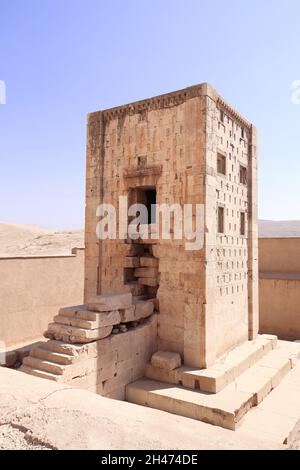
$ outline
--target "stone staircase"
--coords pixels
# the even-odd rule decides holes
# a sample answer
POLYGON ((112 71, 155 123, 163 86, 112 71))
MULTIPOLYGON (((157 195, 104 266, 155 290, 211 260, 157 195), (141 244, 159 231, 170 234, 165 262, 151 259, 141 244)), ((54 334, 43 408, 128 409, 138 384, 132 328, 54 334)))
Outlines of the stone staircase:
POLYGON ((121 396, 118 392, 118 383, 120 389, 136 378, 142 376, 146 362, 150 359, 155 347, 154 335, 156 338, 154 307, 155 299, 146 300, 127 294, 102 296, 94 302, 87 305, 61 308, 44 335, 50 340, 35 347, 30 351, 30 355, 24 358, 20 370, 28 374, 46 379, 70 384, 104 394, 103 387, 108 382, 115 383, 116 395, 121 396))
POLYGON ((218 360, 211 368, 199 370, 180 365, 180 356, 176 353, 159 352, 154 354, 150 363, 146 366, 145 377, 126 386, 126 398, 129 402, 158 409, 255 436, 256 432, 256 420, 260 423, 259 433, 262 437, 275 440, 276 442, 287 443, 298 429, 300 424, 300 397, 293 416, 286 412, 284 405, 289 401, 289 394, 300 396, 300 366, 296 366, 300 355, 299 344, 283 341, 278 341, 275 336, 267 335, 261 335, 254 341, 250 341, 238 347, 218 360), (272 407, 272 397, 277 397, 277 389, 281 398, 281 408, 272 407), (265 402, 269 402, 268 398, 271 402, 268 407, 278 416, 269 416, 270 412, 266 413, 261 411, 265 402), (268 428, 268 420, 277 423, 277 427, 269 432, 264 431, 268 428), (277 413, 281 413, 281 423, 277 413))

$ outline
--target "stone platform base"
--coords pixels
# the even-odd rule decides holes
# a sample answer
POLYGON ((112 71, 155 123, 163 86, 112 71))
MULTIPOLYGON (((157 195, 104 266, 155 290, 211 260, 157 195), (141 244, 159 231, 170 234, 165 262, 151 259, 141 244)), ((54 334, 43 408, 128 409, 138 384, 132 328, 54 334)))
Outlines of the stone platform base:
POLYGON ((159 361, 156 354, 156 359, 146 366, 145 377, 131 384, 126 387, 126 399, 131 402, 191 418, 240 432, 285 444, 291 442, 300 425, 300 365, 296 364, 300 355, 299 346, 294 343, 283 341, 277 341, 276 337, 262 334, 257 340, 245 343, 217 361, 215 365, 208 369, 198 370, 182 366, 174 368, 165 361, 159 361))

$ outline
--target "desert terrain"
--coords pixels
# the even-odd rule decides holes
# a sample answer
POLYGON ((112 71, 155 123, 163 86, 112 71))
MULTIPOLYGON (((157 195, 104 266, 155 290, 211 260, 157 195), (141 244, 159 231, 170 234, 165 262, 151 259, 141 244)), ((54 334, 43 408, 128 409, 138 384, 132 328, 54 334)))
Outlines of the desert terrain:
POLYGON ((71 253, 72 248, 80 248, 84 247, 84 235, 83 230, 52 231, 30 225, 6 223, 0 223, 0 257, 18 257, 27 256, 60 255, 65 255, 71 253))
MULTIPOLYGON (((65 255, 71 253, 72 248, 80 248, 84 247, 84 229, 57 231, 52 231, 42 228, 30 225, 8 223, 0 222, 0 257, 12 257, 54 255, 65 255)), ((300 221, 281 221, 259 220, 259 237, 300 237, 300 221)))

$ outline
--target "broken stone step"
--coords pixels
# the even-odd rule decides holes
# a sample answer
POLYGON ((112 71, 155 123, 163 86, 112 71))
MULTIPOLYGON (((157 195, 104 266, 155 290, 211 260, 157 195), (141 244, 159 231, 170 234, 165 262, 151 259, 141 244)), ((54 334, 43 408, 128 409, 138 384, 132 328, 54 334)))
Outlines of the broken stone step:
POLYGON ((216 361, 212 367, 205 369, 196 369, 188 367, 182 367, 180 371, 181 375, 181 379, 184 386, 193 389, 199 389, 211 393, 216 393, 223 389, 264 356, 270 352, 276 343, 276 337, 268 338, 264 338, 262 334, 255 340, 244 343, 216 361))
POLYGON ((140 300, 136 300, 134 304, 135 308, 134 314, 135 318, 136 321, 145 318, 149 317, 153 312, 154 310, 154 303, 150 301, 146 300, 147 301, 140 300))
POLYGON ((253 400, 252 395, 248 393, 228 390, 223 390, 217 394, 208 394, 197 391, 186 389, 180 386, 169 385, 164 383, 147 379, 141 379, 126 386, 126 400, 133 403, 157 409, 223 427, 228 429, 235 430, 238 422, 253 405, 253 400))
POLYGON ((132 293, 123 293, 121 294, 103 294, 95 297, 91 299, 89 303, 87 303, 87 309, 89 310, 101 312, 109 312, 121 309, 129 308, 132 304, 132 293))
POLYGON ((75 359, 76 359, 75 356, 54 352, 43 348, 33 348, 30 353, 30 356, 38 358, 47 361, 53 362, 62 365, 68 365, 74 363, 75 359))
POLYGON ((23 364, 19 369, 21 371, 30 375, 36 376, 37 377, 46 379, 58 382, 62 379, 62 376, 61 376, 36 369, 29 366, 23 364))
POLYGON ((59 311, 59 315, 66 317, 78 318, 80 319, 92 321, 96 320, 97 316, 97 312, 93 312, 87 309, 86 309, 84 305, 81 305, 77 306, 68 307, 60 308, 59 311))
POLYGON ((59 354, 63 354, 73 356, 78 356, 84 352, 86 347, 85 345, 78 345, 62 342, 64 341, 54 340, 48 340, 47 342, 43 343, 40 347, 46 350, 54 352, 59 354))
POLYGON ((70 316, 66 317, 60 314, 54 317, 54 322, 77 327, 85 329, 95 329, 118 324, 121 320, 120 315, 118 309, 117 311, 97 313, 95 314, 96 316, 95 320, 88 320, 70 316))
POLYGON ((112 333, 113 326, 107 326, 102 328, 94 329, 85 329, 56 323, 52 323, 48 325, 48 329, 45 333, 45 336, 51 339, 61 340, 65 342, 74 343, 86 343, 107 337, 112 333))
POLYGON ((27 356, 23 361, 23 365, 31 367, 34 369, 42 371, 48 372, 55 375, 63 375, 63 374, 65 370, 65 366, 61 365, 62 364, 55 363, 41 359, 37 358, 38 357, 27 356))

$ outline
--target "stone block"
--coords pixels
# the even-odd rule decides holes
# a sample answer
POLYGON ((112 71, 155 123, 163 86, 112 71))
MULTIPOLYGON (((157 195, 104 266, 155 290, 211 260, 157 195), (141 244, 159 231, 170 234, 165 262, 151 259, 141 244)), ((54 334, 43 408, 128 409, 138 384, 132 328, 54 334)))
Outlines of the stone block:
POLYGON ((143 267, 158 267, 158 259, 153 257, 140 257, 139 262, 140 260, 140 266, 143 267))
POLYGON ((108 312, 96 312, 94 320, 87 320, 76 317, 65 317, 61 315, 54 316, 54 322, 59 323, 72 326, 76 326, 80 328, 91 329, 95 329, 118 324, 121 320, 120 315, 118 310, 108 312))
POLYGON ((153 287, 158 285, 158 280, 156 278, 152 278, 148 277, 149 278, 139 277, 138 279, 138 283, 145 286, 149 286, 153 287))
POLYGON ((180 354, 174 352, 164 351, 158 351, 152 355, 151 361, 151 365, 155 367, 167 370, 173 370, 180 367, 181 365, 181 359, 180 354))
MULTIPOLYGON (((14 366, 18 361, 18 355, 16 351, 7 351, 5 354, 4 359, 5 361, 3 365, 9 368, 14 366)), ((0 362, 0 366, 2 365, 0 362)))
POLYGON ((62 340, 62 341, 74 343, 84 343, 98 340, 106 337, 110 335, 113 327, 109 326, 92 330, 79 328, 61 324, 52 323, 48 325, 48 329, 45 333, 45 337, 52 339, 62 340))
POLYGON ((135 277, 150 278, 157 278, 158 272, 157 268, 149 267, 143 267, 139 268, 136 268, 134 271, 134 275, 135 277))
POLYGON ((149 317, 153 312, 154 311, 154 307, 153 302, 149 301, 147 301, 139 300, 135 302, 135 311, 134 316, 135 314, 135 320, 140 320, 140 319, 149 317))
POLYGON ((108 312, 116 310, 128 308, 132 306, 132 293, 125 293, 123 294, 104 294, 97 296, 91 300, 87 305, 87 309, 89 310, 101 312, 108 312))
POLYGON ((126 309, 122 309, 119 311, 120 317, 122 323, 132 322, 136 320, 135 317, 135 305, 132 306, 126 309))
POLYGON ((140 258, 138 257, 125 257, 124 263, 123 266, 125 268, 135 268, 140 267, 140 258))

